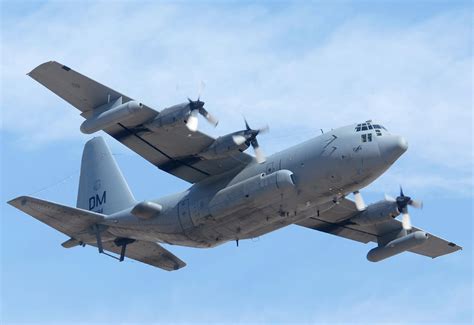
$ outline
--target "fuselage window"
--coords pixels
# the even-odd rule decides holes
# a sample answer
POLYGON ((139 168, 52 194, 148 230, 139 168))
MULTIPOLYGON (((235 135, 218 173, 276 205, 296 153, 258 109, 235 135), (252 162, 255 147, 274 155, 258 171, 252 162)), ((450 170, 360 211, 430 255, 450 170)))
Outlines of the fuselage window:
POLYGON ((366 134, 362 134, 361 136, 362 142, 367 142, 367 135, 366 134))
POLYGON ((373 141, 372 140, 372 133, 369 133, 367 136, 369 142, 373 141))

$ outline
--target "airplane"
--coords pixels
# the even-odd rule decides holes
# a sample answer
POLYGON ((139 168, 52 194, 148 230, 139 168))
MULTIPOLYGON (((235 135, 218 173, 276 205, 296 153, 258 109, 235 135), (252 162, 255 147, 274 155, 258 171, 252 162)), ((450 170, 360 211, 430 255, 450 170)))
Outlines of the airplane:
POLYGON ((122 261, 127 257, 169 271, 177 270, 187 265, 165 248, 163 244, 202 248, 209 248, 229 242, 255 238, 290 225, 297 225, 363 243, 373 242, 377 245, 366 254, 369 261, 377 262, 406 251, 433 258, 458 251, 462 247, 411 225, 408 207, 422 208, 422 202, 405 195, 402 188, 397 198, 386 196, 384 200, 366 206, 360 191, 384 173, 408 148, 407 141, 402 137, 390 133, 382 124, 368 121, 337 128, 265 158, 256 137, 267 129, 252 129, 245 120, 245 129, 215 138, 198 131, 200 115, 212 124, 217 126, 217 119, 206 110, 202 100, 192 100, 157 111, 127 96, 101 84, 58 62, 50 61, 40 65, 27 74, 32 78, 79 110, 85 119, 80 128, 83 133, 90 134, 103 131, 160 169, 192 184, 187 190, 157 199, 136 201, 104 139, 100 137, 94 137, 86 143, 83 151, 76 208, 27 196, 15 198, 7 203, 70 237, 61 245, 66 248, 89 245, 97 248, 99 252, 122 261), (244 152, 250 147, 255 149, 255 157, 244 152), (347 197, 354 194, 354 201, 347 197))

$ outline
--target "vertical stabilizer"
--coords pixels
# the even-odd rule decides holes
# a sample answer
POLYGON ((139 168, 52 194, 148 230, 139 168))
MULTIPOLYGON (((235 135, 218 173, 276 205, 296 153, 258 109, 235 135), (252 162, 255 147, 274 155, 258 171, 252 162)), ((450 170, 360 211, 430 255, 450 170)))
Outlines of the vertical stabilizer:
POLYGON ((129 208, 135 204, 135 200, 110 150, 102 137, 96 137, 86 142, 83 153, 78 194, 77 207, 83 209, 105 214, 109 214, 129 208))

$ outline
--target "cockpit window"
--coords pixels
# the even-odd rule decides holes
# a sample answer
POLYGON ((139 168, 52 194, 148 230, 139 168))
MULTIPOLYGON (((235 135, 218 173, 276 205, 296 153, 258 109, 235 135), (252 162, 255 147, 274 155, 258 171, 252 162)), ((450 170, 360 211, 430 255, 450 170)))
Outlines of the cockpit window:
POLYGON ((376 132, 377 136, 381 136, 382 134, 380 130, 384 130, 388 132, 388 131, 384 126, 377 124, 372 125, 371 122, 372 121, 366 121, 368 122, 357 124, 356 128, 355 126, 355 131, 357 132, 371 130, 376 130, 376 132))
POLYGON ((372 142, 372 133, 363 133, 365 134, 361 134, 361 141, 364 142, 372 142))
POLYGON ((372 128, 377 129, 382 129, 386 131, 388 130, 383 126, 376 124, 372 126, 374 127, 372 128))

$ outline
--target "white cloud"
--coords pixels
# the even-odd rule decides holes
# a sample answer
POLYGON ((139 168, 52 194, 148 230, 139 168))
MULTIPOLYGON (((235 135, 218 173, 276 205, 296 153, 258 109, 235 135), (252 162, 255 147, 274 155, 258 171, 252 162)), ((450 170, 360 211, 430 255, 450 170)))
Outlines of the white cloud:
MULTIPOLYGON (((75 110, 27 77, 25 73, 44 61, 55 59, 101 82, 159 109, 196 95, 200 79, 206 82, 204 97, 210 110, 222 119, 219 128, 209 132, 222 134, 242 127, 241 113, 245 114, 254 126, 270 124, 272 133, 261 138, 268 153, 318 133, 319 128, 331 128, 371 118, 382 121, 394 132, 405 135, 410 143, 409 157, 422 184, 432 185, 439 182, 424 166, 433 166, 449 174, 453 184, 462 184, 462 193, 472 192, 472 60, 470 15, 461 11, 454 11, 406 24, 384 24, 384 17, 358 15, 327 27, 324 18, 328 13, 311 6, 272 10, 258 5, 230 8, 225 6, 156 4, 103 3, 81 8, 75 3, 51 3, 20 19, 4 15, 2 49, 2 131, 18 135, 20 142, 35 145, 81 137, 78 127, 80 120, 75 110)), ((458 185, 449 188, 457 192, 458 185)))

